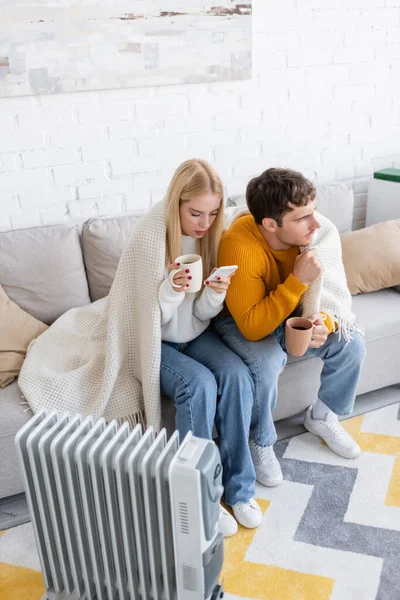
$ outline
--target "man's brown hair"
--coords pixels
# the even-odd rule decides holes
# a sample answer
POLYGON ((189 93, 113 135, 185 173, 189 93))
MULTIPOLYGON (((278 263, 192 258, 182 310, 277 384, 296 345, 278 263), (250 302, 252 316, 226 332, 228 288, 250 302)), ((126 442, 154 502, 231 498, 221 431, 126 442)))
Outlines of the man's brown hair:
POLYGON ((316 194, 316 190, 314 185, 300 173, 289 169, 275 168, 269 168, 260 175, 252 179, 247 186, 246 193, 246 201, 250 212, 254 218, 257 224, 262 224, 262 220, 267 217, 275 220, 280 228, 282 225, 282 220, 284 215, 294 209, 289 207, 289 203, 296 206, 304 206, 314 199, 316 194))

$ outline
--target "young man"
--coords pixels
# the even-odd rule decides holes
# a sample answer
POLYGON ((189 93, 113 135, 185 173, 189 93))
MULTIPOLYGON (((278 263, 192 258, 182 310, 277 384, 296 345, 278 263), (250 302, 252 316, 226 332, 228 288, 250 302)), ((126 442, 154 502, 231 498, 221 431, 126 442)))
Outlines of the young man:
MULTIPOLYGON (((300 304, 304 293, 321 275, 322 267, 313 249, 301 254, 299 247, 310 246, 316 231, 320 226, 316 212, 316 191, 312 183, 299 173, 285 169, 271 168, 249 182, 246 193, 247 206, 251 214, 239 217, 224 234, 220 246, 219 265, 237 264, 239 268, 233 278, 226 297, 227 312, 216 319, 215 327, 225 342, 241 357, 250 370, 255 384, 255 391, 250 436, 250 447, 258 482, 267 486, 277 486, 282 480, 282 471, 273 451, 276 435, 272 414, 277 401, 278 379, 287 362, 284 335, 284 323, 300 304)), ((324 363, 317 402, 307 410, 304 423, 306 429, 324 440, 332 451, 347 459, 359 456, 360 448, 341 426, 337 416, 351 415, 361 368, 365 354, 364 340, 358 333, 354 333, 350 343, 336 333, 336 324, 325 314, 307 315, 314 324, 312 336, 307 355, 320 357, 324 363)))

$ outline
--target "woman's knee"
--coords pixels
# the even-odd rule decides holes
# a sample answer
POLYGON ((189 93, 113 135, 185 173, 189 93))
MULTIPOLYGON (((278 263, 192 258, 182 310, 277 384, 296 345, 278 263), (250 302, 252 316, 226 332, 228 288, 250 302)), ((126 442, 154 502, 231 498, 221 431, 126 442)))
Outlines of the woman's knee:
POLYGON ((183 381, 182 381, 180 386, 181 396, 193 398, 195 397, 197 402, 202 402, 205 404, 216 403, 216 401, 218 390, 216 380, 212 372, 200 363, 198 364, 191 374, 190 378, 188 377, 183 381))
POLYGON ((249 368, 238 355, 233 355, 225 362, 219 366, 218 374, 216 376, 219 381, 219 393, 221 394, 223 386, 227 386, 236 393, 239 392, 245 396, 252 396, 254 392, 254 381, 249 368))

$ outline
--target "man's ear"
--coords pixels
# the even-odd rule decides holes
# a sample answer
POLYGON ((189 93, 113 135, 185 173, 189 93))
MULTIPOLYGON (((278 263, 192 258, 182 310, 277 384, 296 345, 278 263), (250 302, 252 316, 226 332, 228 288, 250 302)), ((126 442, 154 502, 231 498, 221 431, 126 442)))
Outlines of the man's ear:
POLYGON ((265 230, 272 233, 275 233, 278 228, 278 224, 275 220, 271 218, 265 217, 262 221, 262 225, 265 230))

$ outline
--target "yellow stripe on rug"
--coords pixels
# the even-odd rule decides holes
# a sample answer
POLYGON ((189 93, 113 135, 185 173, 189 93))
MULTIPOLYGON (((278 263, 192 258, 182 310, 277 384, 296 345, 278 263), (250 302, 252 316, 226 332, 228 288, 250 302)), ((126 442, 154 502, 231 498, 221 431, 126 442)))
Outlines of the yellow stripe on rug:
POLYGON ((387 495, 384 503, 390 506, 395 506, 400 507, 400 458, 398 457, 395 462, 393 469, 391 480, 389 486, 387 495))
POLYGON ((371 452, 390 455, 397 457, 393 468, 392 476, 385 501, 385 505, 396 506, 400 506, 400 437, 378 434, 361 432, 361 426, 365 415, 361 415, 342 422, 344 428, 357 442, 360 446, 361 450, 365 452, 371 452))
POLYGON ((0 563, 0 600, 39 600, 45 594, 45 589, 41 572, 36 571, 27 568, 11 565, 4 563, 0 563))
MULTIPOLYGON (((257 530, 249 529, 240 526, 237 534, 224 540, 224 563, 220 580, 224 579, 224 588, 226 592, 249 599, 266 600, 308 600, 315 597, 319 600, 329 600, 334 586, 335 580, 331 578, 304 573, 273 566, 250 562, 245 560, 246 553, 252 542, 257 530)), ((270 504, 268 500, 256 499, 264 513, 270 504)))

